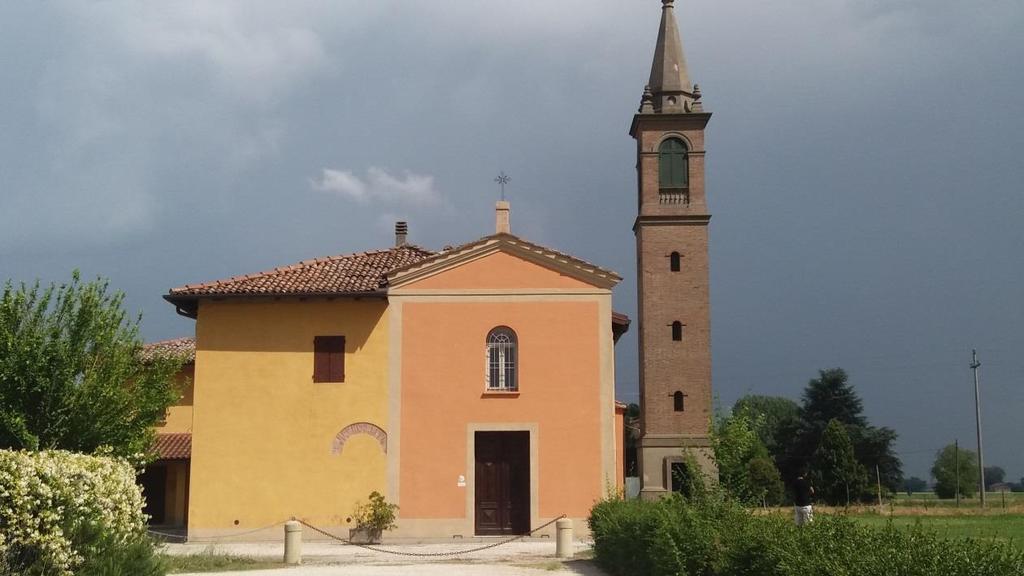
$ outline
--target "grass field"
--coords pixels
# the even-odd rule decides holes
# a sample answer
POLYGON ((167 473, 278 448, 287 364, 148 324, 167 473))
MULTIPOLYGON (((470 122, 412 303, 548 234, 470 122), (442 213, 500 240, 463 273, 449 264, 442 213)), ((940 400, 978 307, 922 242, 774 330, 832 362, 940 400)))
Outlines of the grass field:
MULTIPOLYGON (((882 507, 859 505, 847 508, 815 505, 815 515, 825 514, 846 515, 866 525, 881 528, 891 521, 898 527, 911 527, 918 523, 946 538, 970 538, 995 540, 1009 543, 1024 551, 1024 493, 988 493, 985 510, 980 507, 980 498, 961 499, 959 506, 955 500, 937 499, 933 493, 919 493, 909 496, 904 493, 886 501, 882 507)), ((778 513, 791 515, 791 508, 773 509, 778 513)))
POLYGON ((881 528, 891 521, 897 527, 910 527, 919 523, 924 527, 946 538, 972 538, 1007 542, 1024 550, 1024 514, 969 514, 947 515, 896 515, 892 516, 875 513, 854 513, 849 516, 864 524, 881 528))
POLYGON ((816 512, 824 514, 845 514, 867 525, 881 527, 890 522, 899 527, 911 527, 919 523, 924 527, 948 538, 966 538, 987 539, 1008 542, 1024 551, 1024 493, 1007 493, 987 493, 986 509, 982 509, 979 498, 962 498, 958 505, 955 499, 937 499, 933 493, 900 494, 889 500, 880 508, 876 506, 858 506, 847 509, 815 506, 816 512))
MULTIPOLYGON (((898 511, 904 509, 941 509, 980 510, 980 499, 976 496, 972 498, 962 498, 959 503, 954 499, 938 499, 933 493, 923 492, 910 495, 904 493, 896 495, 889 503, 898 511)), ((986 508, 990 511, 1002 511, 1024 513, 1024 492, 996 492, 987 494, 986 508)))
POLYGON ((167 563, 169 574, 193 572, 208 572, 239 571, 274 568, 282 568, 286 566, 280 561, 262 558, 250 558, 217 553, 211 549, 204 553, 182 556, 163 556, 167 563))

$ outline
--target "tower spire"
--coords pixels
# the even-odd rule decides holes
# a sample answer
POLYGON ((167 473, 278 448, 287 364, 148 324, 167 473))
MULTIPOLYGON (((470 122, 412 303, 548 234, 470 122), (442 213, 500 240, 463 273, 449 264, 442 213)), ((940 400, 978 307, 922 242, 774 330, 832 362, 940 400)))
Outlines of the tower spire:
POLYGON ((689 78, 681 40, 674 12, 674 0, 662 0, 662 14, 657 42, 648 85, 653 96, 654 112, 661 113, 679 113, 690 112, 693 99, 693 89, 689 78))

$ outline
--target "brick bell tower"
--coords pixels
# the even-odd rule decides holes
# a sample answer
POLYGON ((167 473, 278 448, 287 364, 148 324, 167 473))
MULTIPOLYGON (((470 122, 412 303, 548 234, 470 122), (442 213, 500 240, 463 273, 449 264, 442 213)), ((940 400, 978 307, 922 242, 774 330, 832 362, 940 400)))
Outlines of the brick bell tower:
POLYGON ((706 203, 704 130, 712 114, 704 111, 699 86, 690 84, 672 0, 662 0, 662 15, 649 83, 644 89, 640 109, 633 119, 629 134, 637 141, 638 215, 634 224, 637 247, 641 441, 639 456, 643 498, 656 498, 674 489, 675 472, 683 471, 684 450, 695 456, 707 475, 717 474, 710 450, 709 429, 712 414, 708 250, 708 226, 710 219, 706 203))

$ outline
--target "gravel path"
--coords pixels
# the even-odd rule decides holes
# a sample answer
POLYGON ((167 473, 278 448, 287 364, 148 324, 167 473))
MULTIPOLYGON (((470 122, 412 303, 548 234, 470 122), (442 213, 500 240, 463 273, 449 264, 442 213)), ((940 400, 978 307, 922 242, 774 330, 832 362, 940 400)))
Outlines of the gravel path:
POLYGON ((239 575, 252 576, 407 576, 411 574, 426 576, 473 576, 482 574, 488 576, 541 576, 545 575, 566 576, 570 575, 605 576, 590 563, 585 561, 571 561, 565 563, 561 568, 555 569, 553 565, 541 564, 534 566, 523 565, 477 564, 452 564, 442 563, 420 564, 364 565, 306 566, 237 572, 206 573, 202 575, 179 575, 182 576, 239 575))
MULTIPOLYGON (((568 575, 605 576, 591 562, 580 560, 561 562, 554 559, 555 543, 549 539, 532 539, 513 542, 485 550, 462 555, 424 558, 395 555, 342 544, 319 541, 303 543, 303 566, 239 572, 205 573, 256 576, 394 576, 414 574, 445 576, 465 576, 481 574, 488 576, 517 576, 568 575)), ((262 542, 246 543, 222 542, 209 543, 167 544, 163 552, 169 555, 184 555, 208 553, 247 557, 280 559, 283 555, 283 544, 279 542, 262 542)), ((470 541, 455 543, 446 541, 426 544, 393 544, 380 546, 388 550, 422 553, 455 552, 478 547, 487 543, 470 541)), ((589 543, 579 541, 575 547, 577 552, 589 550, 589 543)))

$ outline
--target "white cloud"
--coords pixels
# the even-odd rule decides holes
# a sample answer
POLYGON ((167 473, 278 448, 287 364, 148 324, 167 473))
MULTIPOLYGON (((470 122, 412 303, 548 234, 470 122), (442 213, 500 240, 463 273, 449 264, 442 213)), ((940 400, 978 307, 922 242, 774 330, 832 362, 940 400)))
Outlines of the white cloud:
POLYGON ((415 174, 407 171, 400 177, 391 174, 383 168, 371 167, 367 171, 366 178, 361 178, 349 170, 341 170, 324 168, 320 178, 311 180, 311 185, 315 190, 332 193, 362 203, 379 202, 391 204, 438 205, 442 199, 441 194, 435 188, 433 176, 415 174))
POLYGON ((321 34, 316 28, 317 17, 302 10, 291 11, 268 7, 258 10, 248 2, 229 1, 213 3, 164 3, 148 6, 127 2, 114 2, 67 8, 69 14, 83 24, 79 26, 85 40, 91 42, 85 54, 98 57, 96 46, 101 50, 114 48, 121 54, 118 59, 136 64, 165 67, 180 64, 199 67, 209 73, 206 79, 221 92, 218 96, 242 103, 272 108, 297 85, 323 67, 327 60, 321 34))

